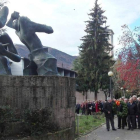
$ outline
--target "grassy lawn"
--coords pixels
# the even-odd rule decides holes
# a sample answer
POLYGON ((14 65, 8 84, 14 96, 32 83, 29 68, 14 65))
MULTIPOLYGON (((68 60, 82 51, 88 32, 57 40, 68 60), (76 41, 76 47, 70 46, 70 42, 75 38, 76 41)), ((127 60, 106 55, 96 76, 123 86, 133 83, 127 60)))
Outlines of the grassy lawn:
POLYGON ((100 113, 96 115, 85 115, 77 116, 76 119, 76 135, 77 133, 77 118, 78 116, 79 128, 79 135, 84 134, 99 126, 104 123, 105 123, 105 119, 104 114, 100 114, 100 113))

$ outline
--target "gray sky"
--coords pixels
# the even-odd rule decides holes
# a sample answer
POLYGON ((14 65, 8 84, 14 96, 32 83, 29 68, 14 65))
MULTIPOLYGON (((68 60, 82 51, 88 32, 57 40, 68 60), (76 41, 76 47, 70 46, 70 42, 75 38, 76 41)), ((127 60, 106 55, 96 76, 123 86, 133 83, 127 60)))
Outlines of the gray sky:
MULTIPOLYGON (((20 12, 20 15, 27 16, 33 21, 51 26, 54 30, 53 34, 38 33, 43 45, 52 47, 67 53, 71 55, 78 55, 78 47, 81 43, 80 38, 85 35, 84 28, 85 30, 85 25, 84 21, 88 20, 89 18, 88 13, 90 13, 90 9, 93 8, 95 0, 9 0, 8 6, 10 11, 9 16, 10 18, 10 14, 14 11, 16 11, 20 12)), ((140 16, 140 2, 139 0, 135 0, 135 2, 130 0, 99 0, 99 2, 104 10, 107 10, 104 14, 108 19, 107 25, 110 25, 110 27, 114 32, 115 33, 114 38, 114 43, 115 49, 121 47, 117 45, 118 43, 117 39, 118 37, 121 33, 121 25, 126 24, 130 25, 134 25, 137 20, 138 22, 138 20, 140 16)), ((17 36, 16 35, 14 30, 7 27, 8 33, 11 37, 12 38, 14 43, 21 43, 17 36)))

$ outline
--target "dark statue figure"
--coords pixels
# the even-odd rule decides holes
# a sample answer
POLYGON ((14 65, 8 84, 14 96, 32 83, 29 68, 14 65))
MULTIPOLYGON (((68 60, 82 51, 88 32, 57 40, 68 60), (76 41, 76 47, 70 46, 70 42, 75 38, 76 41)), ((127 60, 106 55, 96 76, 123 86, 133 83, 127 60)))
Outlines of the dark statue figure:
POLYGON ((24 75, 58 75, 57 66, 57 61, 55 57, 48 53, 48 49, 43 47, 43 46, 40 40, 36 34, 36 32, 44 32, 49 34, 53 33, 53 29, 49 26, 48 26, 42 24, 36 23, 32 21, 28 18, 23 16, 19 16, 19 12, 15 12, 11 14, 11 17, 7 24, 7 26, 12 28, 16 30, 16 33, 19 38, 20 38, 21 42, 25 44, 28 49, 29 49, 30 53, 29 55, 30 63, 24 70, 24 75))
MULTIPOLYGON (((10 59, 16 62, 20 62, 21 58, 18 54, 16 49, 11 39, 7 33, 4 33, 6 32, 2 29, 0 29, 0 75, 11 75, 11 70, 9 60, 10 59)), ((8 7, 4 6, 5 7, 1 6, 0 9, 0 28, 4 27, 6 23, 9 10, 8 11, 8 7)))

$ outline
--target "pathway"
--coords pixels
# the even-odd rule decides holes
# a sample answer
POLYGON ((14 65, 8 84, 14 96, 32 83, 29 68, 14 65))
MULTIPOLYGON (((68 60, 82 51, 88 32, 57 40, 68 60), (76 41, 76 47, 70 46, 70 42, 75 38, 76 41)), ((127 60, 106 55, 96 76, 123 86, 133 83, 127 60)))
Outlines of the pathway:
MULTIPOLYGON (((126 127, 124 130, 120 129, 117 129, 117 131, 111 131, 113 130, 107 131, 106 129, 106 125, 103 125, 103 126, 95 130, 89 134, 86 135, 78 139, 79 140, 140 140, 140 130, 138 129, 132 130, 134 131, 129 130, 128 131, 126 127)), ((115 126, 117 126, 117 118, 115 121, 115 126)))

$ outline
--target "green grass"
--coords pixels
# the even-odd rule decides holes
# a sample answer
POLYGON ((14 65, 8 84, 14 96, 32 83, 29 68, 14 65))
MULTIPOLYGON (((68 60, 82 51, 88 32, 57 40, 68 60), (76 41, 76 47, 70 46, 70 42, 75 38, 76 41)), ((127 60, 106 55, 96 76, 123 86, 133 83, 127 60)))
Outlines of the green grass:
POLYGON ((105 123, 105 119, 104 114, 98 114, 96 115, 87 115, 77 116, 75 122, 76 120, 76 135, 77 133, 77 118, 78 116, 79 126, 79 135, 88 133, 90 131, 104 123, 105 123))

